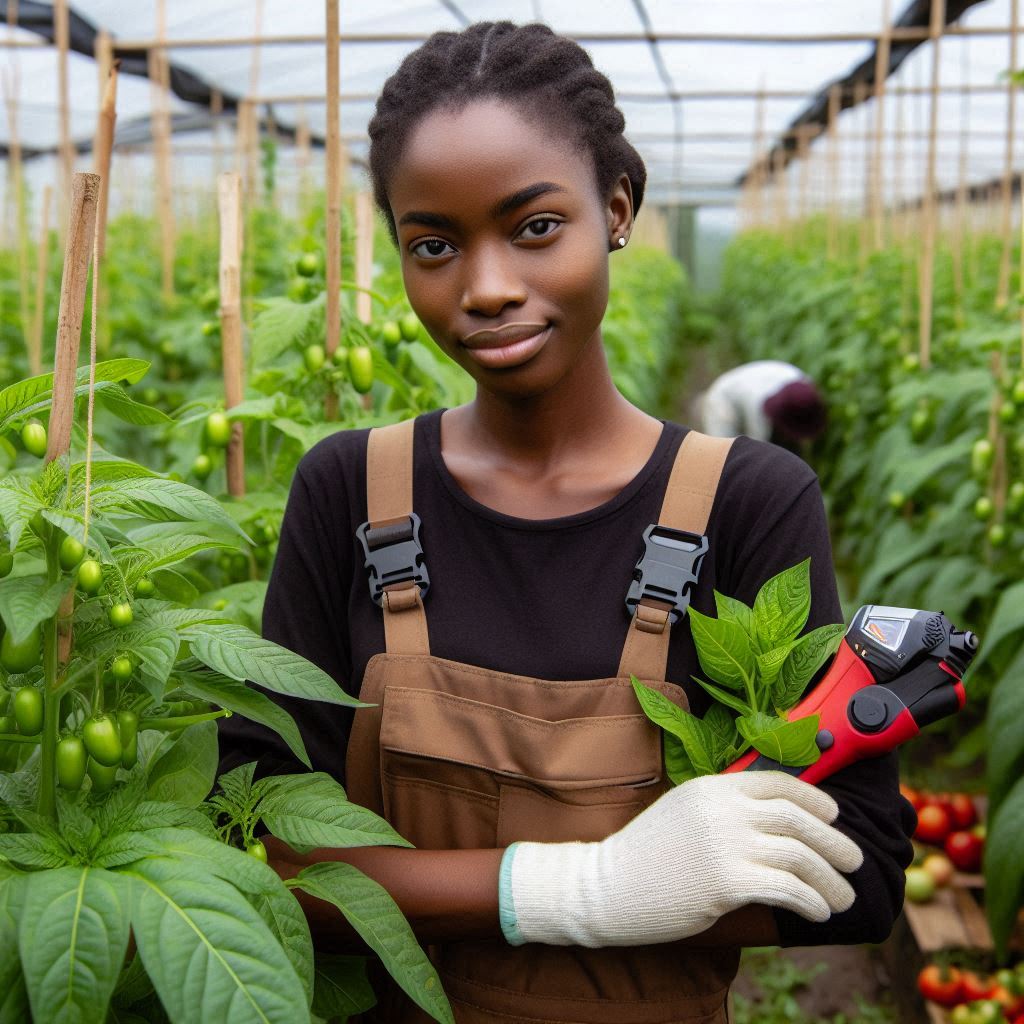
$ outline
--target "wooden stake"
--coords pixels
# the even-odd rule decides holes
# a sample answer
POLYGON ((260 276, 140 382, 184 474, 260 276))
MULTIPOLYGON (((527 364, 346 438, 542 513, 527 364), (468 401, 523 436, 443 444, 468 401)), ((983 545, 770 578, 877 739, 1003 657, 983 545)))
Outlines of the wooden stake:
POLYGON ((213 160, 215 180, 219 180, 222 168, 222 155, 221 122, 223 110, 223 96, 219 90, 213 89, 211 93, 210 109, 212 121, 213 153, 213 160))
POLYGON ((828 183, 826 199, 827 209, 827 258, 832 261, 838 256, 839 242, 838 234, 839 168, 838 120, 840 109, 840 86, 834 83, 829 90, 827 114, 828 118, 828 183))
MULTIPOLYGON (((241 308, 242 226, 242 192, 240 176, 235 172, 225 172, 218 178, 218 203, 220 230, 220 252, 219 275, 223 375, 226 406, 228 410, 242 401, 244 396, 244 369, 241 308)), ((244 428, 240 420, 232 424, 231 439, 226 452, 227 491, 234 497, 243 497, 245 493, 244 428)))
POLYGON ((107 78, 104 83, 94 142, 94 170, 101 180, 97 219, 98 253, 101 261, 105 253, 107 215, 109 196, 110 172, 116 115, 117 78, 118 73, 116 64, 111 60, 107 78))
MULTIPOLYGON (((339 100, 340 84, 339 39, 339 0, 325 0, 326 14, 326 77, 327 103, 325 244, 326 248, 326 317, 325 348, 329 359, 337 349, 340 341, 341 221, 342 188, 340 158, 340 117, 339 100)), ((332 391, 328 392, 325 402, 325 417, 329 422, 337 418, 337 395, 332 391)))
POLYGON ((874 94, 875 102, 875 135, 872 159, 870 202, 873 231, 873 247, 876 252, 881 250, 885 244, 883 212, 884 208, 882 177, 882 154, 885 120, 884 115, 885 105, 886 83, 889 70, 891 47, 891 0, 883 0, 882 23, 882 32, 876 51, 874 94))
POLYGON ((53 0, 53 17, 55 40, 58 51, 59 152, 60 170, 60 207, 61 211, 60 226, 69 219, 63 216, 67 208, 67 201, 72 192, 71 181, 74 170, 74 152, 71 141, 68 72, 69 30, 69 18, 67 0, 53 0))
POLYGON ((74 412, 74 393, 90 258, 92 253, 100 182, 96 174, 78 173, 73 176, 70 209, 70 217, 66 239, 56 341, 53 398, 49 420, 47 462, 68 451, 74 412))
POLYGON ((1007 123, 1004 168, 1001 187, 1002 213, 1000 231, 1002 244, 996 300, 996 309, 1003 309, 1008 301, 1012 239, 1012 184, 1016 121, 1016 101, 1018 85, 1013 79, 1018 67, 1018 35, 1017 28, 1019 8, 1019 0, 1011 0, 1011 30, 1009 34, 1009 68, 1007 94, 1007 123))
POLYGON ((940 70, 940 41, 945 21, 946 0, 932 0, 930 31, 932 49, 930 127, 925 189, 923 197, 922 253, 919 282, 919 354, 920 364, 923 369, 928 369, 931 361, 932 303, 933 298, 936 231, 936 141, 938 120, 940 70))
POLYGON ((305 104, 299 110, 295 136, 296 152, 296 161, 298 172, 298 185, 300 209, 304 212, 308 205, 310 182, 311 134, 309 128, 308 119, 305 104))
POLYGON ((48 260, 49 238, 49 218, 52 195, 52 186, 46 185, 43 190, 42 201, 41 226, 38 244, 35 289, 35 299, 32 324, 28 341, 28 358, 30 375, 42 374, 42 339, 45 311, 45 290, 48 260))
MULTIPOLYGON (((170 146, 170 118, 167 89, 169 85, 169 66, 163 51, 154 48, 148 54, 148 72, 151 83, 152 112, 151 119, 154 148, 156 183, 156 195, 161 235, 161 289, 164 302, 173 300, 174 286, 175 224, 173 207, 170 146)), ((162 0, 158 10, 162 10, 162 0)))

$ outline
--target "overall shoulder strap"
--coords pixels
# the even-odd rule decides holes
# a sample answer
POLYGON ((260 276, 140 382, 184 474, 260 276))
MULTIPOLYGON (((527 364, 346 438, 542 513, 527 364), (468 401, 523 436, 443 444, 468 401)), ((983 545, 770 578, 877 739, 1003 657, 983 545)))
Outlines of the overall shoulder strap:
POLYGON ((643 680, 660 681, 665 679, 672 624, 686 614, 701 562, 707 551, 707 524, 725 462, 734 439, 711 437, 692 430, 685 435, 676 456, 657 524, 651 524, 644 532, 645 551, 638 564, 627 602, 633 612, 618 672, 620 678, 632 674, 643 680))
POLYGON ((367 450, 367 520, 357 531, 366 559, 365 565, 369 572, 371 597, 383 610, 387 653, 429 654, 427 623, 422 597, 429 585, 419 534, 420 519, 413 513, 413 446, 415 418, 388 426, 370 429, 367 450))

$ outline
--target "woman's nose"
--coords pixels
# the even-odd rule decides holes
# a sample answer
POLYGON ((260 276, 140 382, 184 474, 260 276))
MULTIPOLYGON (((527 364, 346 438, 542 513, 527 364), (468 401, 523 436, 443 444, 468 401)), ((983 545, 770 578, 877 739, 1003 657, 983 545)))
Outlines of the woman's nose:
POLYGON ((490 317, 497 316, 507 305, 523 305, 527 298, 525 285, 510 254, 497 253, 494 248, 484 248, 463 262, 464 278, 461 302, 461 310, 466 313, 476 313, 490 317))

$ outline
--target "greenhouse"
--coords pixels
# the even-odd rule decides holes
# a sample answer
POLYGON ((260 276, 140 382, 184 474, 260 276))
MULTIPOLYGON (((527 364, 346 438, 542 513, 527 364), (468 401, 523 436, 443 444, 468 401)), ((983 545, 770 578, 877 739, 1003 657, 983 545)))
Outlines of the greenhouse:
POLYGON ((1024 1024, 1024 13, 1018 0, 379 0, 374 4, 269 0, 5 0, 0 50, 0 1024, 899 1024, 1024 1024))

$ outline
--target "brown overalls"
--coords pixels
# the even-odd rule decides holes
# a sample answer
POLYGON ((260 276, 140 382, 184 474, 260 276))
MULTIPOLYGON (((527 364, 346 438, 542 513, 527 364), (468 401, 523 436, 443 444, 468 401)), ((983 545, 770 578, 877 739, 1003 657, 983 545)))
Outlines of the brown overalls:
MULTIPOLYGON (((685 708, 689 705, 682 687, 665 681, 672 602, 649 597, 666 578, 664 563, 680 557, 671 529, 703 536, 730 440, 686 434, 670 478, 658 526, 667 541, 648 541, 643 580, 631 589, 633 613, 617 678, 558 681, 518 676, 431 656, 419 578, 425 577, 413 505, 413 419, 370 432, 367 457, 369 522, 360 528, 384 615, 386 652, 375 654, 367 665, 358 699, 378 706, 356 712, 345 765, 349 798, 379 814, 416 847, 430 849, 503 848, 518 840, 555 842, 599 840, 615 832, 667 790, 659 730, 642 714, 628 676, 631 672, 685 708)), ((725 1024, 727 992, 738 966, 739 950, 670 944, 599 948, 534 944, 514 947, 501 939, 446 943, 428 948, 459 1024, 725 1024)), ((358 1020, 383 1024, 428 1024, 430 1019, 381 971, 373 978, 379 1006, 358 1020)), ((675 572, 677 597, 695 581, 675 572)))

